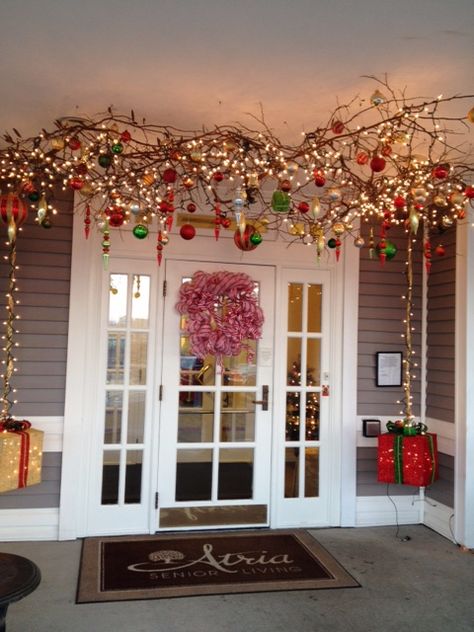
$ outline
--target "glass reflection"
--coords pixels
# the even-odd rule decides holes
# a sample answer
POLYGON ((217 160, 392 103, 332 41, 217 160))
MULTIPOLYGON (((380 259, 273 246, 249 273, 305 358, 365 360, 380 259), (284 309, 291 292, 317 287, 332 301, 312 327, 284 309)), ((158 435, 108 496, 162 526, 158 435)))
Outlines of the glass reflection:
POLYGON ((308 365, 307 373, 306 386, 312 387, 313 386, 320 386, 320 365, 321 343, 321 339, 317 338, 307 339, 307 367, 308 365))
POLYGON ((305 415, 306 419, 305 424, 305 437, 308 441, 312 440, 316 441, 319 440, 319 420, 320 408, 319 393, 307 392, 305 398, 306 398, 305 415))
POLYGON ((215 381, 215 358, 212 356, 207 356, 203 360, 192 355, 189 346, 189 337, 184 335, 180 337, 180 384, 185 385, 195 385, 199 386, 206 385, 214 385, 215 381))
POLYGON ((134 328, 147 328, 149 325, 150 288, 150 277, 145 275, 133 275, 132 292, 131 325, 134 328))
POLYGON ((255 404, 251 402, 256 398, 254 393, 225 392, 221 396, 220 441, 224 442, 237 441, 254 441, 255 435, 255 404))
POLYGON ((288 338, 287 345, 287 385, 292 386, 301 385, 301 338, 288 338))
POLYGON ((106 380, 108 384, 123 384, 124 378, 125 352, 126 337, 124 332, 109 332, 108 336, 107 355, 107 369, 106 380))
POLYGON ((126 458, 125 496, 124 500, 126 504, 133 504, 140 503, 141 499, 142 464, 143 452, 140 450, 128 450, 126 458))
POLYGON ((129 391, 128 414, 127 439, 127 443, 143 443, 144 437, 145 402, 146 398, 146 394, 145 391, 129 391))
POLYGON ((137 385, 145 385, 147 377, 147 353, 148 335, 145 333, 132 333, 130 337, 130 384, 137 385))
POLYGON ((300 438, 300 407, 301 393, 295 392, 288 392, 286 396, 286 441, 298 441, 300 438))
POLYGON ((178 416, 178 442, 184 443, 189 442, 209 442, 213 441, 214 429, 214 393, 207 392, 203 392, 180 391, 180 406, 178 416))
POLYGON ((128 283, 128 275, 124 274, 111 274, 109 280, 109 313, 108 320, 110 326, 125 326, 127 321, 127 305, 128 283))
POLYGON ((315 497, 319 496, 319 448, 315 447, 307 447, 305 450, 305 491, 304 493, 305 497, 315 497))
POLYGON ((123 393, 120 391, 106 391, 105 412, 104 443, 109 444, 116 444, 121 442, 122 421, 123 393))
POLYGON ((299 494, 299 462, 300 448, 285 448, 285 483, 284 490, 285 498, 296 498, 299 494))
POLYGON ((288 331, 293 332, 302 332, 302 317, 303 295, 303 285, 299 283, 288 283, 288 331))
POLYGON ((182 501, 210 500, 212 488, 212 449, 195 449, 183 450, 177 450, 176 479, 175 501, 182 501))
POLYGON ((321 332, 321 317, 322 295, 322 285, 314 285, 310 284, 308 287, 308 332, 314 333, 317 332, 321 332))
POLYGON ((220 450, 219 459, 218 500, 241 499, 249 499, 253 497, 253 488, 254 452, 253 448, 225 448, 220 450))
POLYGON ((117 504, 119 499, 119 484, 120 462, 120 450, 105 450, 103 454, 102 485, 101 496, 101 504, 104 505, 117 504))

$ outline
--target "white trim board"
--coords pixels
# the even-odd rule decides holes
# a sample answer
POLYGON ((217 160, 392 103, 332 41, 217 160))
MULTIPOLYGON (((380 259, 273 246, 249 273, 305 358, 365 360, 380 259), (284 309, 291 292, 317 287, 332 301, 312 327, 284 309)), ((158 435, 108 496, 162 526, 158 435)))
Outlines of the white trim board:
POLYGON ((454 524, 450 521, 454 519, 454 509, 436 501, 429 499, 423 500, 424 510, 423 524, 443 536, 452 541, 454 541, 453 532, 454 524))
POLYGON ((417 496, 390 496, 396 505, 396 509, 388 496, 383 496, 363 496, 357 497, 356 508, 356 527, 369 526, 386 526, 400 524, 419 524, 423 522, 423 503, 417 496))
POLYGON ((63 435, 64 417, 60 416, 51 417, 39 416, 29 416, 27 420, 31 422, 33 428, 44 432, 43 452, 62 452, 63 440, 63 435))
POLYGON ((34 541, 47 540, 56 541, 58 538, 59 508, 30 508, 28 509, 2 509, 0 512, 0 541, 4 542, 9 541, 34 541))

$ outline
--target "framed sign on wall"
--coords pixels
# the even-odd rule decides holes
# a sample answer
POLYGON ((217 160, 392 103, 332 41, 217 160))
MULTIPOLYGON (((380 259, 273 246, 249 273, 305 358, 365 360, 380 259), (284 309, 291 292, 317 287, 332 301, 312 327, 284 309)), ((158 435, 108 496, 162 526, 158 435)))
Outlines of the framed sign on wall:
POLYGON ((380 387, 391 386, 402 386, 402 374, 403 356, 402 352, 376 352, 376 386, 380 387))

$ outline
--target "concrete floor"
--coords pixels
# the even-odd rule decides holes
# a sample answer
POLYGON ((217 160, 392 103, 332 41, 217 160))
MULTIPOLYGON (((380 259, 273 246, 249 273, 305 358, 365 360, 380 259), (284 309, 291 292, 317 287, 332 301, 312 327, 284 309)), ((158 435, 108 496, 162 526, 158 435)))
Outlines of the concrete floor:
POLYGON ((415 525, 401 528, 397 538, 395 527, 322 529, 310 531, 345 567, 362 584, 361 588, 330 590, 281 592, 76 605, 75 594, 81 547, 81 542, 34 542, 0 543, 0 550, 25 556, 36 562, 42 571, 42 582, 36 591, 21 601, 10 605, 7 617, 7 632, 304 632, 474 632, 474 556, 425 527, 415 525), (401 536, 410 536, 408 541, 399 541, 401 536))

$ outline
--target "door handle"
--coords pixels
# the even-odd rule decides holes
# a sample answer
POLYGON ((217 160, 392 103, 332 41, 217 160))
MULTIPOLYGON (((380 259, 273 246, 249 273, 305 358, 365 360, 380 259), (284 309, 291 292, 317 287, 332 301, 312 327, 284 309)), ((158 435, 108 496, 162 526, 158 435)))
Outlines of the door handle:
POLYGON ((262 385, 262 399, 260 400, 252 400, 252 403, 257 404, 262 406, 262 411, 268 411, 269 386, 267 385, 262 385))

